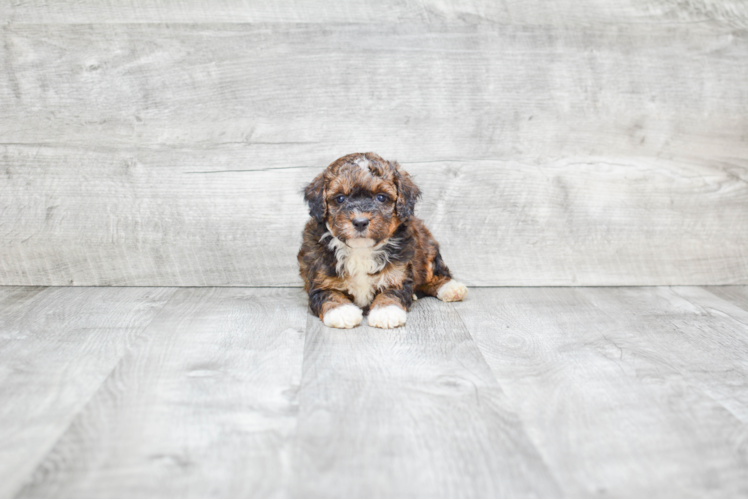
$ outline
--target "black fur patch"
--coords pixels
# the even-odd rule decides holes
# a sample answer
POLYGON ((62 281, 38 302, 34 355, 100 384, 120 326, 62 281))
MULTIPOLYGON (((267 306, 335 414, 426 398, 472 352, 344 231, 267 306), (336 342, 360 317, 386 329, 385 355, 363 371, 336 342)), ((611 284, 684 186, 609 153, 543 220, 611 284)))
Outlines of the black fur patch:
POLYGON ((444 262, 437 247, 436 255, 433 261, 433 274, 436 276, 441 276, 451 278, 451 274, 448 268, 444 262))
POLYGON ((330 299, 332 292, 325 290, 316 289, 309 293, 309 303, 311 311, 314 315, 319 316, 321 312, 322 305, 330 299))
POLYGON ((398 197, 396 205, 396 209, 399 217, 405 221, 414 215, 414 208, 421 195, 420 189, 416 185, 407 173, 403 173, 399 170, 397 162, 389 162, 395 173, 395 178, 398 191, 398 197))
POLYGON ((324 172, 318 176, 304 189, 304 200, 308 203, 310 216, 314 218, 319 223, 323 223, 325 220, 327 209, 325 198, 325 191, 324 172))

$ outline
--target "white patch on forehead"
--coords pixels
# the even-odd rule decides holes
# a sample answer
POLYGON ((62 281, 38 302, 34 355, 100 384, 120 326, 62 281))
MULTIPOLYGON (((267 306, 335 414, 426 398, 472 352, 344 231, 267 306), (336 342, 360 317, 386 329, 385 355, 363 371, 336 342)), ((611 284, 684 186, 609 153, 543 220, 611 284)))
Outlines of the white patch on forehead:
POLYGON ((359 157, 355 162, 362 170, 369 171, 369 161, 364 157, 359 157))

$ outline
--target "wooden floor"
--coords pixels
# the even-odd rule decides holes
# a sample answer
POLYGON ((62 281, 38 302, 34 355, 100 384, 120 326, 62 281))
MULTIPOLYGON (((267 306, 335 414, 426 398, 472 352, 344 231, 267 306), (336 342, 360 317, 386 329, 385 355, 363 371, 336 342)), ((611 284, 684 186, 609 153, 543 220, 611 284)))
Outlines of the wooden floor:
POLYGON ((1 287, 0 296, 0 496, 5 497, 370 497, 587 497, 748 497, 748 286, 725 287, 559 288, 473 288, 464 303, 446 304, 428 297, 415 303, 405 328, 386 331, 363 326, 350 330, 328 329, 308 313, 302 290, 293 288, 165 288, 1 287))

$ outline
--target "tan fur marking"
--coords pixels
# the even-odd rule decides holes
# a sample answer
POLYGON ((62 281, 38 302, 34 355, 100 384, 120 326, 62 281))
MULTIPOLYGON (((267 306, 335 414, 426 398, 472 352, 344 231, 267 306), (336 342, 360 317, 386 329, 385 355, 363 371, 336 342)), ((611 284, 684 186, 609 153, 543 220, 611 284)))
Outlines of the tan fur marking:
POLYGON ((378 308, 386 307, 387 306, 394 305, 404 309, 402 305, 399 300, 391 296, 380 294, 374 300, 371 305, 371 309, 378 308))
POLYGON ((318 283, 320 288, 325 289, 343 291, 347 290, 347 285, 345 282, 345 280, 337 276, 328 276, 322 273, 317 273, 315 281, 318 283))

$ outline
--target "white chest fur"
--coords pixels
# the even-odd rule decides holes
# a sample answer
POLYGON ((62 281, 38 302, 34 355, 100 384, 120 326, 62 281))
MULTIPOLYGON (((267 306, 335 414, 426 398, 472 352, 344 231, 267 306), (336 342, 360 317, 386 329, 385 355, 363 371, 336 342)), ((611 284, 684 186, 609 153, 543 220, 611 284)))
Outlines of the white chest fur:
POLYGON ((376 261, 372 255, 374 251, 369 248, 357 248, 351 250, 343 261, 343 269, 345 273, 348 286, 348 291, 354 298, 354 302, 360 307, 364 307, 372 302, 376 289, 376 277, 371 275, 380 271, 385 266, 376 261))
POLYGON ((380 273, 388 263, 387 253, 382 249, 383 244, 373 247, 360 247, 352 248, 333 236, 327 247, 335 252, 337 261, 336 268, 337 274, 345 279, 348 288, 347 292, 353 296, 355 304, 360 307, 365 307, 371 303, 377 291, 389 285, 392 278, 388 273, 380 273))

